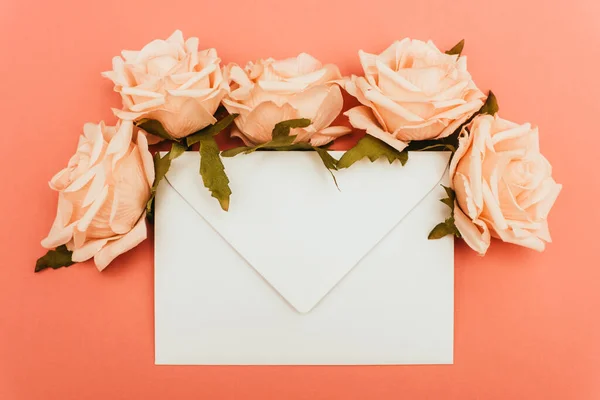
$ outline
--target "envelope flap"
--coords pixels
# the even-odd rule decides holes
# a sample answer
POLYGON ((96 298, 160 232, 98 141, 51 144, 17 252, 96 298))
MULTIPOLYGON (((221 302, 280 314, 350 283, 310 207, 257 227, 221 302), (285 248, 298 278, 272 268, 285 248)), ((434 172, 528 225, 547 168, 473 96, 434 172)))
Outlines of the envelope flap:
MULTIPOLYGON (((223 160, 230 182, 232 193, 229 212, 222 211, 218 203, 205 188, 199 175, 199 155, 194 152, 187 152, 174 161, 167 176, 167 181, 201 217, 205 219, 253 268, 299 312, 308 312, 375 246, 439 183, 446 170, 450 154, 446 152, 415 152, 410 154, 408 163, 403 167, 397 162, 391 165, 383 159, 373 163, 364 160, 336 173, 339 191, 315 152, 257 152, 223 160)), ((198 262, 202 262, 202 244, 198 243, 198 262)), ((331 152, 337 158, 342 152, 331 152)))

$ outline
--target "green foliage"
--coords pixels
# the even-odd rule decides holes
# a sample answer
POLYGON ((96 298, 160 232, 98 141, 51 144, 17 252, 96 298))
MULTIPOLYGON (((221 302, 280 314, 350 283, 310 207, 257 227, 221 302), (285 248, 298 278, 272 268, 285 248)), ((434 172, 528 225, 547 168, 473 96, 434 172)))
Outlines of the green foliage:
POLYGON ((151 134, 166 140, 172 141, 176 141, 178 139, 173 138, 166 130, 161 123, 157 120, 148 119, 144 118, 137 121, 135 125, 147 132, 151 134))
POLYGON ((451 55, 457 55, 460 57, 461 54, 464 48, 465 41, 463 39, 460 41, 454 46, 449 50, 445 52, 446 54, 451 55))
POLYGON ((219 155, 219 149, 213 134, 204 135, 199 138, 200 148, 200 174, 202 177, 204 185, 208 188, 212 196, 218 200, 223 210, 228 211, 230 200, 231 190, 229 186, 229 180, 225 172, 225 168, 219 155))
POLYGON ((366 135, 359 140, 357 144, 343 155, 337 164, 338 169, 348 168, 356 162, 366 157, 372 162, 380 158, 385 157, 391 165, 396 160, 400 161, 402 165, 405 165, 408 160, 408 151, 399 151, 376 138, 370 135, 366 135))
POLYGON ((435 226, 428 236, 429 240, 439 239, 448 235, 453 235, 459 238, 461 237, 460 233, 455 225, 454 213, 455 201, 456 196, 454 190, 449 187, 442 185, 445 190, 448 197, 440 200, 443 203, 448 206, 451 210, 451 216, 444 221, 435 226))
POLYGON ((72 252, 68 250, 65 245, 62 245, 53 250, 50 250, 43 256, 39 258, 36 262, 35 268, 35 272, 41 271, 47 268, 57 269, 63 267, 67 267, 73 264, 72 257, 72 252))

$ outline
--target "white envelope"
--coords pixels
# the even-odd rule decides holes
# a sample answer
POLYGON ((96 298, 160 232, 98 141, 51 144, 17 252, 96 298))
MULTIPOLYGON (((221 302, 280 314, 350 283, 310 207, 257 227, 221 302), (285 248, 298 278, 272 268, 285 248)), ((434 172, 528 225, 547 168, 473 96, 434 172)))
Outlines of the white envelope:
POLYGON ((175 160, 157 192, 155 219, 155 364, 333 364, 445 364, 453 362, 453 239, 427 240, 428 232, 448 216, 451 210, 439 201, 446 195, 440 184, 447 184, 448 152, 412 152, 405 167, 382 160, 373 163, 364 160, 336 173, 339 191, 315 152, 261 152, 224 159, 232 193, 229 212, 222 211, 216 199, 211 197, 198 174, 199 155, 189 151, 175 160))

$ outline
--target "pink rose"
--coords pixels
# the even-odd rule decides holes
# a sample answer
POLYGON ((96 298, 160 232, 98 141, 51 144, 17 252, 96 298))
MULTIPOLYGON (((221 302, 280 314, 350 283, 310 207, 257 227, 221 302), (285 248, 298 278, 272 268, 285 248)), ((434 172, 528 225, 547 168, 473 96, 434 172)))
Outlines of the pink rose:
POLYGON ((404 149, 409 141, 443 138, 451 134, 483 105, 484 94, 475 86, 467 69, 466 57, 446 54, 437 49, 431 41, 424 42, 407 38, 393 44, 379 55, 358 51, 365 77, 352 76, 344 82, 345 89, 363 104, 345 112, 354 128, 362 129, 400 151, 404 149))
POLYGON ((290 135, 297 135, 296 142, 308 142, 314 146, 321 146, 351 131, 348 127, 336 126, 329 126, 342 111, 343 101, 340 89, 333 81, 341 79, 341 74, 335 65, 329 64, 324 66, 310 55, 302 53, 298 57, 277 61, 271 58, 247 64, 245 71, 233 63, 224 70, 232 90, 222 102, 229 112, 240 114, 235 120, 232 136, 239 137, 249 146, 265 143, 271 140, 274 125, 282 121, 300 118, 310 119, 312 123, 309 127, 293 129, 290 135))
POLYGON ((67 167, 54 176, 50 182, 50 187, 59 193, 57 216, 49 234, 42 242, 44 248, 54 248, 65 244, 69 250, 73 251, 72 258, 74 262, 81 262, 93 258, 98 269, 102 270, 117 256, 131 249, 146 239, 145 207, 150 195, 154 177, 153 159, 148 150, 148 144, 145 135, 137 134, 137 144, 132 142, 133 126, 132 121, 123 121, 115 127, 105 126, 103 122, 99 124, 86 124, 75 155, 70 159, 67 167))
POLYGON ((455 224, 468 245, 482 255, 487 251, 490 243, 490 236, 512 243, 540 251, 544 250, 546 242, 551 242, 546 218, 562 187, 553 180, 551 164, 540 154, 538 130, 527 123, 522 125, 489 115, 479 115, 462 130, 459 140, 459 147, 450 164, 450 174, 456 194, 455 214, 455 224))
POLYGON ((119 118, 135 120, 146 118, 160 121, 167 132, 174 138, 181 138, 216 122, 213 116, 228 88, 220 69, 220 62, 215 49, 198 51, 199 38, 189 38, 185 43, 181 31, 176 31, 166 40, 155 40, 148 44, 140 51, 122 51, 122 57, 113 57, 113 70, 102 74, 114 82, 116 91, 121 94, 123 102, 123 110, 113 110, 119 118))

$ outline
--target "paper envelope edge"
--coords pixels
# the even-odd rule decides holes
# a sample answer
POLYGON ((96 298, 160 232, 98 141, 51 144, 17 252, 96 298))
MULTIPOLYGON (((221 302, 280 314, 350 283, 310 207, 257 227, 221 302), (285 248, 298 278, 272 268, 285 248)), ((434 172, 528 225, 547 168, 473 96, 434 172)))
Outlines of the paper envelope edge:
MULTIPOLYGON (((351 267, 346 270, 343 274, 336 278, 334 283, 329 286, 328 289, 307 303, 301 303, 290 298, 286 293, 282 293, 282 289, 267 276, 236 247, 204 214, 183 192, 179 186, 168 174, 165 178, 166 183, 187 203, 194 212, 208 224, 215 233, 228 243, 229 247, 241 257, 272 289, 294 309, 299 313, 304 314, 308 313, 312 310, 332 292, 335 288, 346 276, 349 272, 353 270, 360 261, 376 248, 379 243, 395 229, 397 229, 402 222, 440 183, 444 178, 448 170, 448 161, 450 156, 450 152, 435 152, 444 155, 445 163, 444 161, 445 168, 440 168, 429 187, 425 188, 418 198, 400 217, 396 219, 394 224, 381 235, 359 258, 354 261, 351 267)), ((419 158, 418 154, 426 154, 422 152, 417 152, 416 156, 411 152, 412 158, 419 158)), ((332 152, 332 155, 337 156, 343 154, 343 152, 332 152)), ((364 168, 369 168, 369 165, 364 165, 364 168)), ((397 164, 396 168, 403 168, 397 164)), ((216 203, 215 199, 210 200, 216 203)), ((368 164, 367 159, 364 164, 368 164)), ((357 165, 353 168, 361 167, 357 165)))

